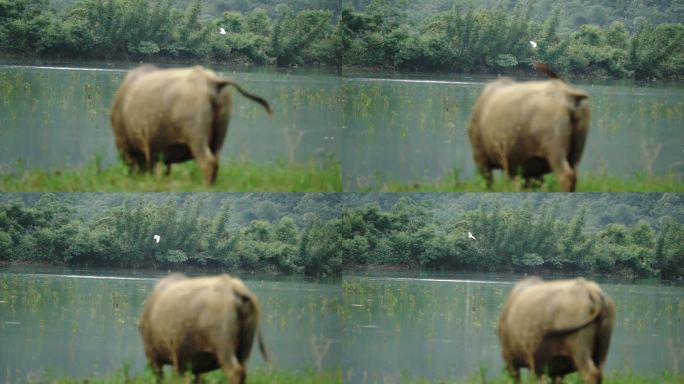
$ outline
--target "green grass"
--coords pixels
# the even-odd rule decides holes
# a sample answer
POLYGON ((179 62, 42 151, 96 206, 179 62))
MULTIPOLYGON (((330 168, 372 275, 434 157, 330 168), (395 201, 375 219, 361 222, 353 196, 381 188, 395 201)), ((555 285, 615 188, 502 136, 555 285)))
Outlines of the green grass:
MULTIPOLYGON (((486 191, 499 192, 553 192, 560 191, 559 186, 553 175, 548 175, 544 178, 544 182, 531 188, 525 188, 523 181, 518 178, 510 180, 496 173, 491 190, 487 188, 485 180, 478 175, 467 179, 460 179, 456 170, 452 174, 435 181, 428 181, 413 183, 404 183, 393 181, 384 181, 377 177, 373 187, 360 186, 362 191, 368 191, 377 190, 385 192, 482 192, 486 191)), ((604 172, 590 172, 579 175, 576 191, 581 192, 684 192, 684 180, 673 174, 666 176, 648 176, 641 174, 623 177, 610 175, 604 172)))
MULTIPOLYGON (((342 376, 341 371, 325 372, 306 371, 304 372, 290 372, 273 370, 262 368, 247 371, 247 384, 342 384, 342 376)), ((112 375, 104 377, 62 378, 57 378, 49 382, 59 384, 74 384, 78 383, 99 384, 119 384, 123 383, 132 384, 156 384, 156 377, 149 369, 140 374, 131 376, 127 372, 125 367, 112 375)), ((203 383, 210 384, 218 384, 229 383, 222 371, 217 370, 206 374, 202 375, 203 383)), ((189 377, 184 377, 167 373, 164 377, 163 383, 168 384, 184 384, 188 382, 195 382, 189 377)))
POLYGON ((342 190, 340 161, 328 160, 321 166, 311 161, 304 164, 289 164, 283 161, 267 165, 255 164, 248 161, 221 161, 215 187, 209 188, 204 186, 201 172, 195 162, 189 162, 173 165, 170 176, 163 175, 162 167, 158 167, 157 172, 145 174, 130 172, 127 166, 120 161, 106 168, 100 167, 97 160, 79 168, 62 170, 21 170, 12 174, 0 176, 0 191, 11 192, 75 192, 80 191, 117 192, 156 192, 163 191, 174 192, 207 191, 254 192, 337 192, 342 190))
MULTIPOLYGON (((292 164, 282 161, 266 165, 256 164, 246 161, 227 161, 220 164, 216 185, 210 189, 203 185, 202 174, 194 161, 173 165, 171 175, 164 176, 160 166, 157 172, 149 174, 133 173, 120 161, 106 168, 100 167, 98 161, 94 161, 80 168, 61 170, 22 170, 6 175, 0 175, 0 192, 74 192, 87 191, 110 192, 182 192, 210 191, 245 192, 339 192, 343 191, 340 161, 327 159, 322 166, 312 161, 302 164, 292 164)), ((553 175, 547 175, 542 184, 526 189, 521 179, 510 180, 497 173, 490 191, 482 177, 476 176, 463 180, 456 169, 451 174, 435 181, 409 182, 387 181, 378 176, 367 185, 356 186, 362 191, 404 192, 559 192, 559 187, 553 175)), ((684 192, 684 180, 673 174, 666 176, 649 176, 639 173, 624 177, 610 175, 603 171, 583 173, 578 179, 577 192, 684 192)))
MULTIPOLYGON (((247 384, 338 384, 343 383, 342 371, 324 372, 307 371, 303 372, 287 372, 262 368, 248 371, 247 384)), ((98 384, 117 384, 121 383, 136 384, 156 384, 155 376, 149 369, 140 374, 131 376, 125 368, 109 376, 102 377, 56 378, 50 382, 58 384, 75 384, 79 383, 98 384)), ((684 375, 679 375, 668 373, 647 375, 630 372, 623 372, 613 371, 604 376, 603 384, 671 384, 684 383, 684 375)), ((465 379, 449 380, 430 380, 412 377, 406 373, 398 377, 394 375, 387 377, 385 381, 394 383, 411 384, 514 384, 513 379, 505 374, 492 378, 487 378, 486 375, 476 374, 465 379)), ((229 383, 221 371, 217 370, 202 376, 205 384, 221 384, 229 383)), ((164 378, 163 383, 168 384, 183 384, 187 382, 191 382, 189 377, 183 377, 167 373, 164 378)), ((576 372, 575 374, 566 376, 562 382, 566 384, 581 384, 582 380, 576 372)), ((523 373, 522 384, 540 383, 523 373)), ((549 382, 548 377, 545 382, 549 382)))
MULTIPOLYGON (((684 375, 678 375, 667 372, 660 374, 641 374, 630 372, 611 371, 604 376, 602 384, 679 384, 684 383, 684 375)), ((509 376, 505 374, 492 378, 485 378, 480 374, 476 374, 468 378, 457 380, 427 380, 408 376, 404 376, 398 380, 398 383, 405 384, 500 384, 514 384, 514 380, 509 376)), ((523 372, 521 383, 526 384, 552 383, 551 379, 545 376, 545 381, 539 381, 523 372)), ((561 383, 568 384, 581 384, 583 383, 579 374, 575 373, 564 377, 561 383)))

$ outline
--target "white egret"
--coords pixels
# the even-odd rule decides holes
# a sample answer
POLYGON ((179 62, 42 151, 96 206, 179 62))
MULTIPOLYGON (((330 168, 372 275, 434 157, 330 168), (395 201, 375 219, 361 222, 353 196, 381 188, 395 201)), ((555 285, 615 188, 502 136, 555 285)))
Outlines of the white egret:
POLYGON ((475 236, 469 231, 468 232, 468 238, 473 240, 477 240, 475 236))
POLYGON ((226 33, 225 29, 222 27, 220 27, 220 34, 225 35, 226 33))
POLYGON ((537 43, 533 41, 529 41, 529 42, 533 48, 536 48, 537 47, 537 43))
POLYGON ((160 239, 160 236, 158 235, 154 235, 154 240, 155 238, 156 243, 159 243, 160 239))

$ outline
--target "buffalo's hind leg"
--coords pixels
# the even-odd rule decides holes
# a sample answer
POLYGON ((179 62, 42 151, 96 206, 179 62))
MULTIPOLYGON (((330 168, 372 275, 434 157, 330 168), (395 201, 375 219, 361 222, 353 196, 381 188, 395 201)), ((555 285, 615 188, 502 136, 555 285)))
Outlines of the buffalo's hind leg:
MULTIPOLYGON (((242 363, 238 360, 233 342, 225 342, 215 345, 216 350, 215 355, 217 360, 225 375, 229 380, 230 384, 244 384, 246 377, 246 369, 242 363)), ((232 340, 238 340, 238 334, 236 333, 227 339, 232 340)), ((216 339, 225 339, 217 336, 216 339)))
POLYGON ((475 145, 473 148, 473 159, 480 174, 485 180, 488 189, 491 189, 493 182, 492 167, 484 151, 478 149, 475 145))
POLYGON ((196 373, 194 376, 195 378, 194 383, 197 384, 201 384, 203 380, 202 379, 202 375, 200 373, 196 373))
POLYGON ((218 160, 216 156, 212 153, 208 145, 203 145, 199 147, 195 147, 191 148, 193 156, 202 170, 205 185, 212 186, 215 182, 217 174, 218 166, 218 160))
POLYGON ((513 379, 516 384, 520 383, 520 371, 518 366, 511 362, 507 362, 506 365, 506 369, 509 374, 513 379))
POLYGON ((602 384, 602 373, 594 363, 589 352, 584 348, 573 348, 572 355, 573 361, 585 384, 602 384))
POLYGON ((493 184, 493 179, 492 168, 485 162, 481 163, 478 163, 478 169, 481 176, 485 179, 487 188, 491 191, 493 184))
POLYGON ((554 132, 566 132, 558 135, 550 141, 544 149, 546 159, 558 182, 562 192, 574 192, 575 190, 577 177, 576 172, 568 160, 568 150, 567 143, 569 143, 571 138, 564 128, 568 126, 569 121, 561 120, 553 127, 554 132))
POLYGON ((244 384, 246 379, 246 372, 245 368, 238 360, 233 351, 225 351, 224 353, 220 353, 219 361, 225 375, 229 380, 231 384, 244 384))
POLYGON ((548 160, 554 173, 563 192, 574 192, 576 187, 576 179, 577 179, 575 170, 569 164, 564 153, 548 158, 548 160))
POLYGON ((156 384, 157 383, 161 383, 163 379, 163 372, 162 365, 158 360, 154 359, 150 359, 149 361, 149 365, 155 375, 156 384))

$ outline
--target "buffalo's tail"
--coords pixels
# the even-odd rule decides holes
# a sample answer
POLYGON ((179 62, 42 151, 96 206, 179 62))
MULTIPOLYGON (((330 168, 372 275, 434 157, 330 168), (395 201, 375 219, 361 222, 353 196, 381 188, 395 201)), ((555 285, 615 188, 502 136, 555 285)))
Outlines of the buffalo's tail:
POLYGON ((592 358, 597 366, 602 369, 606 359, 611 339, 612 333, 615 323, 615 313, 616 311, 614 302, 604 294, 602 295, 603 309, 600 318, 599 328, 595 338, 595 349, 592 358))
POLYGON ((257 335, 259 347, 262 356, 266 362, 270 364, 271 362, 270 357, 264 343, 263 338, 263 336, 260 327, 257 331, 257 335))
POLYGON ((577 92, 569 95, 570 99, 570 106, 569 110, 570 116, 570 120, 572 129, 571 144, 568 155, 568 161, 572 167, 579 163, 585 144, 588 133, 591 114, 591 110, 589 106, 589 95, 582 91, 577 90, 577 92))
POLYGON ((563 87, 568 99, 568 109, 572 130, 570 146, 568 153, 568 161, 572 167, 579 163, 583 150, 588 132, 591 113, 589 105, 589 94, 584 91, 575 88, 570 85, 547 65, 536 61, 533 65, 536 71, 545 74, 551 78, 559 80, 563 82, 563 87))
POLYGON ((564 81, 561 77, 548 66, 546 64, 539 62, 535 62, 533 65, 535 70, 538 72, 545 74, 551 78, 553 79, 557 79, 563 81, 564 81))
POLYGON ((264 99, 245 90, 237 83, 231 80, 223 79, 218 81, 217 88, 217 92, 227 85, 231 85, 239 92, 246 97, 251 99, 256 102, 260 104, 265 108, 269 115, 272 115, 272 110, 268 102, 264 99))

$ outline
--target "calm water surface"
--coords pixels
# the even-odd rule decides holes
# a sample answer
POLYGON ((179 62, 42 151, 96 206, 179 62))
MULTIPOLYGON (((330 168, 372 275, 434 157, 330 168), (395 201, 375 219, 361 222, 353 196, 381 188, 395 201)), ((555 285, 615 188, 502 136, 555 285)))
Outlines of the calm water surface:
MULTIPOLYGON (((344 144, 342 148, 343 180, 345 190, 375 189, 385 181, 423 182, 444 178, 456 170, 462 179, 472 176, 475 172, 467 129, 469 115, 477 97, 487 81, 495 80, 496 76, 432 75, 417 75, 389 78, 380 73, 361 73, 346 76, 342 83, 344 98, 344 144)), ((654 83, 639 86, 633 83, 577 82, 578 87, 590 92, 592 111, 591 129, 580 166, 580 173, 605 171, 613 175, 632 177, 637 173, 648 174, 647 157, 653 157, 651 171, 654 175, 675 174, 681 179, 684 175, 684 84, 654 83)))
MULTIPOLYGON (((71 63, 67 66, 32 66, 0 64, 0 173, 10 171, 19 166, 34 168, 61 168, 78 166, 92 161, 97 153, 105 164, 113 163, 118 157, 109 120, 109 113, 114 94, 130 64, 89 66, 84 63, 71 63)), ((341 138, 340 78, 316 71, 300 71, 293 73, 263 69, 233 71, 223 67, 212 67, 223 76, 237 80, 246 89, 269 100, 275 114, 270 118, 261 106, 234 92, 233 115, 221 154, 223 159, 243 159, 262 164, 280 160, 301 162, 339 157, 341 138)))
MULTIPOLYGON (((387 277, 345 276, 342 285, 342 303, 348 313, 343 341, 342 364, 345 383, 396 382, 403 375, 432 379, 459 378, 477 373, 480 367, 484 367, 489 377, 497 375, 504 369, 495 329, 502 304, 517 278, 484 275, 474 278, 470 276, 460 279, 445 275, 433 276, 428 275, 420 279, 387 277)), ((607 361, 607 371, 630 369, 640 374, 660 373, 673 369, 673 353, 684 354, 684 287, 601 283, 602 288, 615 300, 617 307, 617 321, 607 361)))
MULTIPOLYGON (((145 358, 137 326, 143 303, 155 282, 157 275, 121 273, 102 275, 75 272, 67 274, 44 273, 12 273, 0 270, 0 382, 24 382, 28 377, 39 378, 46 374, 61 377, 93 376, 110 374, 128 364, 134 374, 144 369, 145 358)), ((315 283, 296 278, 273 281, 257 280, 244 275, 245 284, 260 298, 262 310, 262 324, 266 344, 276 368, 291 371, 314 370, 318 368, 313 342, 321 349, 330 340, 330 348, 321 361, 321 369, 334 369, 339 367, 341 342, 340 338, 341 322, 338 312, 340 297, 339 283, 315 283)), ((255 345, 250 359, 249 367, 265 365, 255 345)))
MULTIPOLYGON (((286 72, 265 68, 230 70, 224 67, 214 67, 224 76, 236 79, 249 90, 266 98, 274 107, 275 114, 270 119, 259 105, 237 95, 228 136, 221 154, 224 159, 246 159, 260 164, 280 160, 300 162, 333 157, 342 160, 344 190, 376 189, 385 181, 421 182, 441 179, 456 172, 462 178, 471 177, 475 171, 467 134, 467 124, 471 109, 482 87, 495 76, 433 75, 413 75, 397 78, 390 74, 357 72, 340 77, 328 72, 305 70, 286 72)), ((48 66, 0 65, 0 173, 23 167, 54 168, 74 167, 92 161, 97 154, 105 164, 114 162, 117 156, 108 116, 113 95, 130 64, 116 65, 72 63, 67 66, 48 66)), ((606 173, 631 178, 636 174, 673 175, 684 179, 684 84, 657 82, 647 84, 578 81, 577 86, 590 92, 593 112, 591 129, 579 172, 606 173)))

